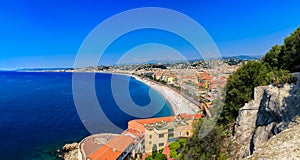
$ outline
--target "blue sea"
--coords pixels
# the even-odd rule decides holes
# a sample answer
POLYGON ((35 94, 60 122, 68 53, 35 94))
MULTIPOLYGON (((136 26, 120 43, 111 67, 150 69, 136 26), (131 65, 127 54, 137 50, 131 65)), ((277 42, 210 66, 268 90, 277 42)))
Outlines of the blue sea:
MULTIPOLYGON (((55 151, 67 143, 78 141, 90 134, 81 121, 77 112, 73 98, 72 89, 72 73, 29 72, 0 72, 0 160, 4 160, 51 159, 56 159, 55 155, 55 151)), ((119 108, 115 101, 111 91, 111 74, 106 74, 98 73, 95 77, 95 86, 99 102, 105 114, 113 124, 123 129, 126 129, 128 121, 136 118, 125 113, 119 108)), ((149 91, 149 87, 141 82, 130 77, 129 85, 131 98, 139 105, 144 106, 150 103, 149 91)), ((153 117, 169 116, 173 114, 169 105, 165 103, 163 109, 153 117)), ((95 122, 95 127, 99 132, 104 131, 110 131, 105 124, 100 126, 101 122, 95 122)), ((128 76, 117 75, 117 80, 121 83, 125 83, 128 76)), ((156 93, 155 102, 164 101, 163 97, 156 93)), ((118 92, 126 94, 126 90, 121 88, 118 92)), ((81 73, 84 74, 91 74, 89 73, 81 73)))

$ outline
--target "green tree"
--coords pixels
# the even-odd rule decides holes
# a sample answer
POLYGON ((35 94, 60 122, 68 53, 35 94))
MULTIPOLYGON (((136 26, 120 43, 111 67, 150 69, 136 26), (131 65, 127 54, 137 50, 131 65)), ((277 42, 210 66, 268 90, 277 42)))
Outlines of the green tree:
POLYGON ((178 139, 178 142, 182 148, 183 147, 186 145, 186 141, 188 140, 182 138, 180 139, 178 139))
POLYGON ((279 56, 282 57, 282 63, 283 69, 286 69, 292 72, 300 71, 300 26, 297 30, 292 33, 289 37, 285 38, 282 51, 281 51, 279 56))
POLYGON ((152 157, 155 158, 157 154, 158 150, 157 152, 157 145, 155 144, 153 144, 152 149, 152 157))
POLYGON ((179 142, 173 141, 175 142, 172 142, 169 146, 170 149, 173 150, 177 151, 180 147, 181 147, 179 142))
POLYGON ((147 157, 146 156, 145 160, 153 160, 152 156, 151 155, 147 157))
POLYGON ((226 87, 225 104, 219 120, 219 122, 227 124, 229 122, 233 121, 238 115, 239 109, 246 103, 252 99, 253 99, 254 95, 254 87, 270 84, 270 75, 268 67, 260 62, 261 61, 248 61, 248 62, 238 69, 237 71, 232 74, 227 82, 226 87))
POLYGON ((157 154, 154 159, 155 160, 167 160, 167 155, 161 153, 157 153, 157 154))
POLYGON ((175 150, 170 150, 170 157, 173 158, 177 158, 177 151, 175 150))
POLYGON ((221 150, 223 142, 226 136, 223 131, 224 131, 224 127, 220 125, 216 125, 208 134, 205 138, 199 138, 199 132, 201 125, 204 121, 199 121, 194 127, 194 132, 193 136, 189 139, 188 139, 187 143, 183 149, 182 154, 180 154, 179 158, 182 159, 190 160, 207 159, 214 159, 218 158, 221 154, 221 150))
POLYGON ((288 70, 292 72, 295 72, 300 71, 300 28, 296 29, 291 35, 285 38, 283 45, 276 45, 271 48, 269 52, 265 53, 267 54, 262 58, 262 62, 267 65, 268 65, 273 69, 278 68, 276 69, 281 69, 288 70))
POLYGON ((267 52, 265 56, 262 58, 262 62, 269 65, 272 68, 281 68, 281 61, 279 55, 282 50, 282 47, 278 45, 276 45, 272 47, 269 52, 267 52))

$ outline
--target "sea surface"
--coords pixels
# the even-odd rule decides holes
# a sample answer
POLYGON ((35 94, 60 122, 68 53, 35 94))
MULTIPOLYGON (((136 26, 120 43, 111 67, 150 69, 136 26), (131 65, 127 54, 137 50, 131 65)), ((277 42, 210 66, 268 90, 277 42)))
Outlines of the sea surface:
MULTIPOLYGON (((66 143, 78 141, 90 134, 83 124, 78 115, 73 98, 72 89, 72 73, 57 73, 35 72, 0 72, 0 160, 6 160, 49 159, 56 159, 55 155, 55 151, 66 143)), ((98 73, 95 77, 95 86, 98 100, 105 114, 113 124, 123 129, 126 129, 128 121, 136 118, 125 113, 120 109, 114 100, 111 90, 111 74, 98 73)), ((139 105, 144 106, 150 103, 149 91, 149 87, 141 82, 130 77, 129 89, 131 98, 139 105)), ((163 108, 154 117, 169 116, 173 114, 169 105, 165 103, 163 108)), ((102 129, 109 130, 106 125, 99 125, 99 122, 94 122, 95 126, 100 132, 102 129)), ((126 83, 127 76, 117 75, 117 80, 121 83, 126 83)), ((154 104, 164 100, 157 92, 154 104)), ((120 88, 119 92, 126 94, 124 89, 120 88)), ((89 73, 81 73, 84 74, 91 74, 89 73)))

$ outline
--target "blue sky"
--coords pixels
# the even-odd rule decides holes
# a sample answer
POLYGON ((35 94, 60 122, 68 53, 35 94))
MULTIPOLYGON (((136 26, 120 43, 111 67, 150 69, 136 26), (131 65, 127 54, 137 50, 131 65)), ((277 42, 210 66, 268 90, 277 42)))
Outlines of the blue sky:
MULTIPOLYGON (((141 7, 162 7, 172 9, 183 13, 189 16, 201 24, 214 40, 218 47, 222 56, 235 55, 261 55, 268 51, 271 46, 282 43, 283 39, 287 36, 300 25, 300 1, 296 0, 286 1, 273 1, 269 0, 263 1, 241 1, 191 0, 187 1, 181 0, 99 0, 92 1, 86 0, 79 1, 75 0, 70 1, 62 0, 0 0, 0 18, 1 22, 0 29, 0 69, 34 68, 39 67, 70 67, 74 64, 74 59, 82 42, 92 29, 109 17, 126 10, 141 7)), ((109 53, 108 57, 114 58, 118 57, 117 48, 113 52, 109 53)), ((114 62, 107 59, 102 62, 108 64, 114 62)))

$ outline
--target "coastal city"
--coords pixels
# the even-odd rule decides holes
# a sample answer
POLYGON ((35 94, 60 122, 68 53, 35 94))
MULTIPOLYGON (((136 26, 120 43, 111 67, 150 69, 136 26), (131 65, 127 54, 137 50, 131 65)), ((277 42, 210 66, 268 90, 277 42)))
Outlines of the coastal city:
MULTIPOLYGON (((37 71, 52 72, 82 72, 105 73, 109 73, 122 74, 132 76, 138 80, 142 81, 156 90, 165 97, 169 97, 173 94, 180 94, 181 98, 178 99, 190 104, 190 108, 193 112, 187 111, 183 113, 192 113, 197 112, 200 100, 203 98, 207 105, 211 103, 219 94, 224 87, 231 74, 235 71, 245 62, 250 59, 253 60, 260 59, 256 57, 247 56, 247 58, 236 56, 238 57, 229 57, 222 60, 201 60, 190 62, 172 62, 168 63, 146 64, 142 64, 102 66, 79 68, 77 68, 42 70, 37 71), (176 91, 171 94, 166 93, 171 90, 176 91), (156 87, 158 85, 161 87, 156 87)), ((174 110, 175 114, 180 114, 179 108, 174 110)), ((176 106, 176 101, 174 98, 165 98, 168 99, 173 99, 171 103, 174 102, 176 106)))
POLYGON ((227 1, 191 0, 187 1, 161 0, 102 0, 8 0, 0 1, 0 89, 0 160, 300 160, 300 0, 280 1, 227 1))
POLYGON ((195 122, 202 118, 211 116, 210 110, 213 106, 213 102, 223 89, 227 80, 231 74, 239 68, 242 64, 247 62, 247 60, 231 59, 223 60, 197 61, 190 63, 182 62, 170 63, 121 65, 115 66, 100 66, 75 69, 47 70, 47 72, 90 72, 94 73, 101 72, 128 75, 142 82, 162 95, 168 102, 172 108, 174 115, 175 116, 145 119, 135 119, 128 122, 128 128, 122 134, 108 133, 104 133, 92 135, 83 139, 79 144, 66 144, 65 148, 68 152, 63 155, 66 159, 73 159, 85 160, 126 159, 143 159, 152 154, 153 150, 161 151, 161 153, 166 155, 168 159, 174 158, 170 153, 170 144, 179 140, 185 140, 193 135, 193 126, 195 122))

